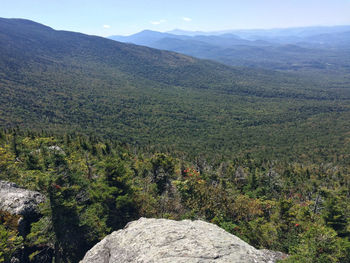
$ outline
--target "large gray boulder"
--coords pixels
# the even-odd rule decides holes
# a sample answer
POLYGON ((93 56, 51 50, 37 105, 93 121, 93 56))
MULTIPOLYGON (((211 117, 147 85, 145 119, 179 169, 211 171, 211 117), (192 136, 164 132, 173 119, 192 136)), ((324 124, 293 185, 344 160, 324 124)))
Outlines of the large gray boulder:
POLYGON ((110 263, 114 262, 123 263, 140 262, 155 263, 207 263, 212 262, 221 263, 225 262, 236 263, 272 263, 284 257, 282 253, 256 249, 240 239, 215 225, 201 221, 191 221, 189 220, 177 221, 162 219, 150 219, 142 218, 128 224, 124 229, 114 232, 106 237, 92 248, 85 256, 81 263, 110 263))
POLYGON ((13 215, 19 215, 23 217, 34 217, 39 214, 38 205, 45 201, 45 196, 38 192, 34 191, 27 190, 19 187, 14 183, 9 182, 5 181, 0 181, 0 210, 5 211, 13 215))
POLYGON ((21 188, 14 183, 9 182, 5 181, 0 181, 0 212, 6 212, 12 215, 19 215, 18 227, 19 235, 26 236, 29 231, 30 224, 40 218, 40 213, 38 207, 39 204, 45 201, 45 196, 38 192, 28 190, 21 188))

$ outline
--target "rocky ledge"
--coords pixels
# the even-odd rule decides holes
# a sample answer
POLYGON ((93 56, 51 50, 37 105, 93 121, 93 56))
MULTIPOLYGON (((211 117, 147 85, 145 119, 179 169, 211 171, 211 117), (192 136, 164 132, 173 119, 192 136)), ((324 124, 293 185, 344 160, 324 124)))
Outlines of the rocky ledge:
POLYGON ((45 201, 45 197, 41 193, 24 189, 19 187, 14 183, 9 182, 5 181, 0 181, 0 210, 5 211, 13 215, 20 215, 24 217, 30 217, 37 216, 39 212, 38 209, 38 204, 39 204, 45 201))
POLYGON ((21 188, 14 183, 9 182, 5 181, 0 181, 0 214, 7 211, 10 215, 19 216, 18 227, 19 235, 26 236, 29 231, 30 225, 33 222, 39 219, 40 215, 38 207, 39 204, 45 201, 45 196, 38 192, 28 190, 21 188))
POLYGON ((264 250, 258 250, 237 237, 229 233, 215 225, 201 221, 191 221, 189 220, 177 221, 162 219, 150 219, 142 218, 128 224, 124 229, 114 232, 106 237, 92 248, 85 256, 81 263, 110 263, 114 262, 123 263, 129 262, 148 263, 197 263, 222 262, 239 263, 273 263, 285 257, 283 253, 264 250))

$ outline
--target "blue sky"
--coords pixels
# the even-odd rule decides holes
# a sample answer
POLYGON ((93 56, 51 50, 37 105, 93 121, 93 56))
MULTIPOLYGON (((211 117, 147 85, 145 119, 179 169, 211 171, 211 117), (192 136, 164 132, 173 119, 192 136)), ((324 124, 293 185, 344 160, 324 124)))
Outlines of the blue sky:
POLYGON ((213 31, 217 30, 290 27, 321 25, 350 25, 350 0, 178 0, 174 1, 168 0, 50 0, 0 0, 0 17, 13 18, 24 18, 33 20, 55 28, 104 36, 120 34, 127 35, 146 29, 161 31, 167 31, 177 28, 188 30, 213 31))

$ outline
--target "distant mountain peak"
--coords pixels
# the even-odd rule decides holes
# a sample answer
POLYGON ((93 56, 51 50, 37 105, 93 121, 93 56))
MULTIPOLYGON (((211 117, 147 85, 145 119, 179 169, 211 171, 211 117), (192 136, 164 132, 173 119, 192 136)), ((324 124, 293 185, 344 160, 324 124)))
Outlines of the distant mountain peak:
POLYGON ((198 31, 190 31, 179 29, 175 29, 173 30, 165 32, 170 34, 177 35, 192 36, 203 35, 211 35, 211 33, 210 32, 198 31))

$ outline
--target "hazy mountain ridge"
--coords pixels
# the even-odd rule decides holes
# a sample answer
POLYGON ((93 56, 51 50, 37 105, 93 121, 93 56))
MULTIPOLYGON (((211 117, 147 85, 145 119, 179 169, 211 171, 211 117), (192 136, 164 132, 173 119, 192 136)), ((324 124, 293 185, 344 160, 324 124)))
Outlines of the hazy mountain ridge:
POLYGON ((189 31, 177 29, 170 31, 164 33, 167 33, 177 35, 195 36, 200 35, 214 35, 214 36, 226 34, 233 34, 243 38, 249 38, 253 39, 254 37, 269 36, 269 37, 276 36, 291 36, 308 37, 314 35, 333 33, 345 32, 350 30, 350 25, 340 25, 338 26, 321 26, 299 27, 283 28, 261 29, 245 29, 214 31, 209 32, 201 31, 189 31))
POLYGON ((112 36, 109 38, 160 49, 173 51, 201 58, 214 60, 228 65, 237 66, 244 66, 302 73, 323 74, 333 73, 329 77, 337 78, 341 75, 344 75, 350 66, 350 54, 349 50, 350 42, 350 26, 338 26, 334 27, 314 27, 266 30, 241 30, 210 32, 189 32, 177 30, 166 33, 155 32, 147 30, 128 37, 112 36), (176 34, 168 34, 172 32, 176 34))

